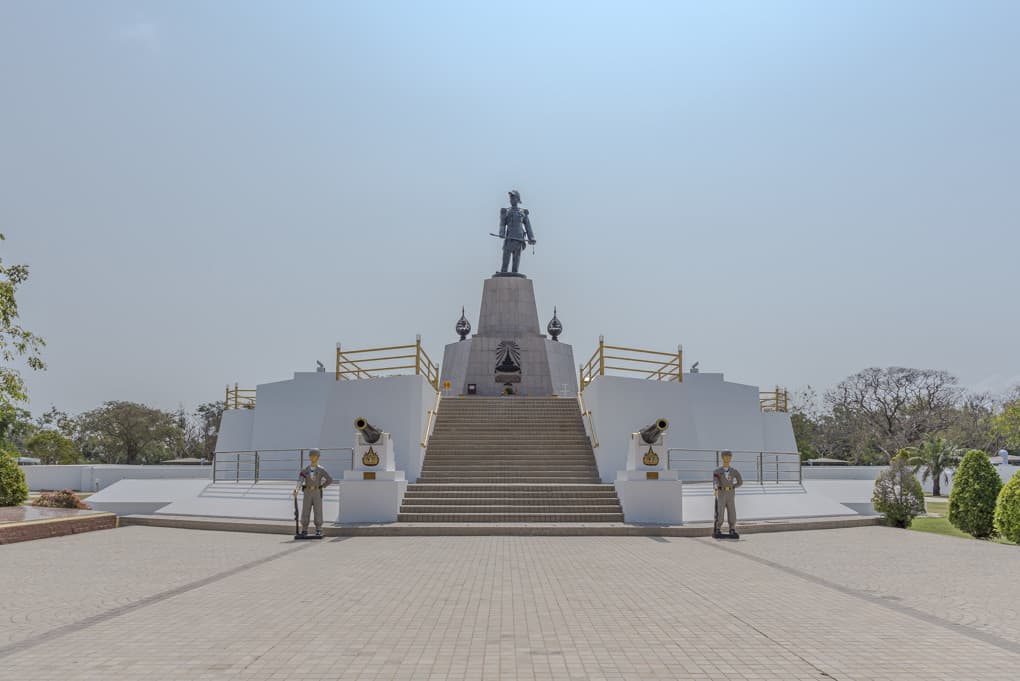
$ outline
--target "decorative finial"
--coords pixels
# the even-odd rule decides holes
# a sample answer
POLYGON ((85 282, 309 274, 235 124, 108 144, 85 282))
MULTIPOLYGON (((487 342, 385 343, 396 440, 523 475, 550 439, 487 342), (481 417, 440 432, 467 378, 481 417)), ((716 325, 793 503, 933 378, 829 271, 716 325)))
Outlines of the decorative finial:
POLYGON ((456 333, 460 335, 460 341, 466 340, 472 329, 470 322, 466 319, 464 308, 462 305, 462 313, 460 318, 457 322, 455 328, 456 333))
POLYGON ((554 306, 554 314, 547 327, 547 330, 553 341, 558 341, 558 336, 562 333, 563 329, 562 323, 560 321, 557 316, 557 311, 554 306))

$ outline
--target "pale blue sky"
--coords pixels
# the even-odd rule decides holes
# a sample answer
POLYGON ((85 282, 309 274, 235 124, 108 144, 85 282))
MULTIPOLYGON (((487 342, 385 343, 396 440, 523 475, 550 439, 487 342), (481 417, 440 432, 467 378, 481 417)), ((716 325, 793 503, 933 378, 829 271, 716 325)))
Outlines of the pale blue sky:
POLYGON ((227 382, 251 386, 331 362, 336 340, 350 347, 412 342, 418 332, 434 357, 441 356, 463 304, 476 323, 482 283, 498 266, 499 242, 489 237, 509 188, 520 188, 540 242, 521 268, 535 280, 543 324, 556 304, 578 362, 591 353, 601 332, 610 342, 668 350, 683 342, 688 360, 740 382, 825 388, 865 366, 900 365, 949 369, 969 387, 1003 390, 1020 379, 1020 228, 1017 183, 1020 166, 1020 2, 479 3, 53 2, 11 1, 0 4, 0 227, 8 236, 2 256, 33 268, 21 295, 24 324, 47 339, 48 372, 27 376, 34 409, 86 410, 108 399, 131 399, 169 408, 220 398, 227 382))

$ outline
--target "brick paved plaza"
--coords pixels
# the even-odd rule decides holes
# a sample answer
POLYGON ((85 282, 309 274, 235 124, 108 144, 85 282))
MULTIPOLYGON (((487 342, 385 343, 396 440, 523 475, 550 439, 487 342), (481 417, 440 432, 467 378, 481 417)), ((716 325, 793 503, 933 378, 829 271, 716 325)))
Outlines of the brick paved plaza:
POLYGON ((0 547, 2 617, 0 621, 0 677, 5 681, 39 680, 326 679, 961 679, 1016 679, 1020 673, 1020 555, 1014 547, 876 527, 753 535, 737 543, 688 538, 606 537, 470 537, 354 538, 295 543, 279 536, 130 527, 0 547))

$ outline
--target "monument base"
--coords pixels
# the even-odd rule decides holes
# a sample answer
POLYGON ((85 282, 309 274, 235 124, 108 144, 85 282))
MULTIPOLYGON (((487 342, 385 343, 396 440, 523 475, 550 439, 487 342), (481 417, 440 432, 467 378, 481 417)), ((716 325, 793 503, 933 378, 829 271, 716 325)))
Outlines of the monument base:
MULTIPOLYGON (((615 485, 623 511, 625 523, 669 525, 678 525, 683 523, 683 504, 682 483, 677 480, 663 480, 627 479, 625 475, 623 479, 617 479, 615 485)), ((621 471, 621 473, 640 473, 644 475, 643 471, 621 471)))
POLYGON ((345 480, 339 483, 340 501, 337 519, 338 524, 361 523, 389 523, 397 521, 400 507, 407 485, 406 480, 345 480))
POLYGON ((484 281, 477 333, 473 337, 449 344, 445 348, 440 380, 450 382, 453 395, 499 396, 505 394, 505 383, 514 383, 513 393, 523 396, 542 397, 557 395, 568 397, 576 395, 577 377, 571 345, 552 340, 541 333, 533 282, 522 274, 500 272, 484 281), (498 354, 501 344, 513 342, 519 352, 520 373, 498 371, 498 354))

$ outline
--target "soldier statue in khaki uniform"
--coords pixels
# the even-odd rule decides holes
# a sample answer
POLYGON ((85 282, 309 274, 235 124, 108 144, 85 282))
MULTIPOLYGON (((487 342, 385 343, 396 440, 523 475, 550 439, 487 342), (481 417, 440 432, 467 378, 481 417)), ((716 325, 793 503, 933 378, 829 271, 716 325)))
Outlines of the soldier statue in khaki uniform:
POLYGON ((732 452, 728 451, 721 452, 722 466, 713 471, 713 484, 715 496, 715 517, 713 538, 724 538, 721 529, 724 511, 728 521, 730 538, 740 538, 736 530, 735 489, 743 484, 742 477, 738 470, 730 466, 732 459, 732 452))
POLYGON ((320 538, 323 520, 323 490, 333 483, 333 479, 327 471, 318 465, 320 454, 319 449, 312 449, 309 454, 310 464, 299 472, 298 483, 293 492, 296 501, 298 491, 303 489, 303 500, 301 518, 301 527, 298 538, 306 538, 311 511, 314 509, 315 536, 320 538))

